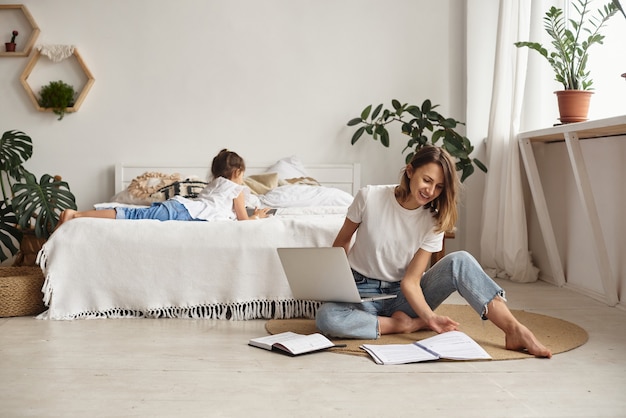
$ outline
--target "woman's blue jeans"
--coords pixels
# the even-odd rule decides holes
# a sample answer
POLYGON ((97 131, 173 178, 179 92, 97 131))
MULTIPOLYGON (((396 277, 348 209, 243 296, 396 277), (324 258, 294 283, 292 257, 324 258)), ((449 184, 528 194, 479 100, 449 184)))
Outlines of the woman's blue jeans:
MULTIPOLYGON (((378 315, 388 317, 397 311, 401 311, 414 318, 418 316, 413 310, 401 291, 399 282, 387 282, 365 277, 357 272, 352 271, 360 293, 396 294, 397 298, 360 303, 325 303, 317 310, 316 323, 318 329, 327 336, 340 338, 375 339, 379 337, 378 315)), ((426 301, 433 311, 456 290, 482 318, 486 320, 487 306, 496 296, 505 297, 504 291, 487 275, 474 257, 464 250, 447 255, 424 273, 420 283, 426 301)))

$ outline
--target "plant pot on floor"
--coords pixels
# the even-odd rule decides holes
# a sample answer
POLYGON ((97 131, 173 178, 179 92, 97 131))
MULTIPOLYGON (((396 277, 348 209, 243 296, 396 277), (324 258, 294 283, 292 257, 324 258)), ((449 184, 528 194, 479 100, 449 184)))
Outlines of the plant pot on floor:
POLYGON ((26 267, 30 267, 37 266, 36 261, 39 252, 47 240, 46 238, 40 238, 36 237, 35 232, 31 230, 24 231, 22 240, 20 245, 20 249, 13 263, 13 266, 26 267))
POLYGON ((588 120, 588 115, 590 99, 593 92, 586 90, 563 90, 554 92, 557 96, 560 117, 560 121, 565 124, 570 123, 582 122, 588 120))
POLYGON ((5 46, 6 52, 15 52, 16 50, 16 43, 12 43, 8 42, 4 44, 6 45, 5 46))

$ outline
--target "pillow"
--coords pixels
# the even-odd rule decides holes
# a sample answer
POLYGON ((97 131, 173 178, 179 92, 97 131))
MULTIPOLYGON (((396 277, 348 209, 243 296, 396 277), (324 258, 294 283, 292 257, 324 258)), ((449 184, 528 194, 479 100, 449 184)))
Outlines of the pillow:
POLYGON ((340 206, 347 207, 353 202, 353 195, 337 188, 321 186, 314 187, 306 184, 289 184, 287 185, 278 187, 259 197, 264 206, 277 208, 298 207, 333 206, 340 206))
POLYGON ((296 156, 291 156, 279 160, 274 164, 266 170, 266 173, 274 172, 278 174, 278 179, 286 179, 302 177, 308 177, 306 170, 303 165, 300 161, 296 156))
POLYGON ((318 181, 313 178, 309 177, 299 177, 297 178, 285 179, 285 183, 288 184, 303 184, 315 186, 321 186, 321 185, 318 181))
POLYGON ((177 173, 171 174, 167 174, 159 172, 146 172, 134 178, 126 189, 113 196, 112 201, 119 203, 139 205, 149 205, 156 201, 151 195, 163 187, 181 179, 181 175, 177 173))
POLYGON ((176 181, 160 189, 150 196, 156 200, 163 201, 171 198, 175 196, 181 196, 187 198, 196 198, 199 194, 209 183, 203 181, 186 179, 182 181, 176 181))
POLYGON ((268 173, 248 176, 244 179, 244 184, 249 187, 254 194, 264 194, 269 191, 278 186, 278 173, 274 172, 268 173))

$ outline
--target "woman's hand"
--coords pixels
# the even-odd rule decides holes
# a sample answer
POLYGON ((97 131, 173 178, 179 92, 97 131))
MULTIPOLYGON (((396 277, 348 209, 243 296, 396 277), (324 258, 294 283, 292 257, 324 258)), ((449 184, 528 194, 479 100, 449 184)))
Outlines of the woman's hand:
POLYGON ((458 330, 459 323, 446 316, 434 315, 426 320, 427 326, 432 330, 438 333, 441 333, 449 331, 458 330))

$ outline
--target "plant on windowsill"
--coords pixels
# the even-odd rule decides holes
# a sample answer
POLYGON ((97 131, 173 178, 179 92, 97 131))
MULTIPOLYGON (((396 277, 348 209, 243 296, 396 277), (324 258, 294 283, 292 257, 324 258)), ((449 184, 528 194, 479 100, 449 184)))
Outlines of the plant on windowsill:
POLYGON ((42 87, 40 91, 40 96, 39 105, 43 108, 50 108, 55 114, 59 116, 58 120, 62 120, 64 116, 67 112, 67 108, 72 107, 75 101, 76 92, 72 86, 60 80, 58 81, 52 81, 47 85, 42 87))
POLYGON ((428 144, 438 145, 439 140, 443 141, 441 147, 447 150, 456 160, 456 170, 462 172, 461 182, 475 172, 474 165, 486 173, 488 168, 479 160, 470 156, 474 149, 469 139, 455 130, 458 124, 463 125, 465 124, 452 118, 447 118, 434 110, 440 105, 432 105, 430 100, 425 100, 421 107, 416 105, 402 104, 394 98, 391 109, 384 109, 382 104, 378 105, 372 113, 372 105, 367 106, 358 117, 351 119, 346 125, 351 126, 360 125, 354 133, 351 140, 353 146, 363 134, 368 134, 375 140, 379 140, 383 146, 388 147, 390 138, 386 125, 398 122, 401 126, 401 133, 408 135, 409 139, 406 146, 402 152, 408 152, 405 159, 406 163, 410 161, 416 151, 428 144))
POLYGON ((586 67, 588 63, 590 47, 596 44, 602 44, 605 36, 601 34, 601 30, 618 10, 619 1, 614 0, 593 12, 589 8, 593 0, 575 0, 571 3, 577 15, 566 20, 563 9, 552 6, 544 15, 544 29, 551 39, 553 50, 549 52, 541 43, 525 41, 513 43, 517 48, 526 47, 536 51, 548 61, 555 74, 555 80, 563 85, 563 90, 556 91, 560 113, 560 119, 562 123, 580 122, 587 120, 589 104, 593 82, 586 67), (572 108, 567 105, 569 98, 582 101, 578 108, 572 108))
POLYGON ((4 132, 0 140, 0 188, 2 192, 2 199, 0 203, 0 263, 21 252, 16 261, 16 265, 29 265, 29 262, 23 263, 23 250, 26 238, 30 241, 39 241, 41 245, 53 232, 59 220, 60 213, 66 209, 77 209, 74 196, 71 192, 67 182, 62 181, 60 177, 44 174, 38 182, 34 174, 30 173, 23 165, 33 155, 32 139, 22 131, 13 130, 4 132))

